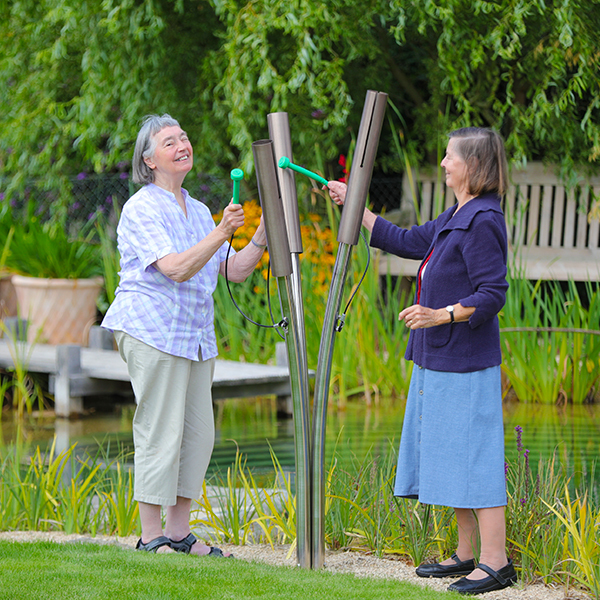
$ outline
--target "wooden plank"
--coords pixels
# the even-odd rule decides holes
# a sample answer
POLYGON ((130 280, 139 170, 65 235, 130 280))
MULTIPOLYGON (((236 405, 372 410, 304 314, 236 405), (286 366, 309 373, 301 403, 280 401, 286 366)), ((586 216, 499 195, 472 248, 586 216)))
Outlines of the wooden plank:
POLYGON ((527 220, 529 203, 528 194, 529 186, 520 184, 517 189, 515 208, 515 212, 517 220, 514 236, 514 240, 513 242, 515 246, 520 246, 524 244, 526 238, 527 220))
POLYGON ((572 188, 566 191, 566 203, 564 227, 563 247, 567 248, 571 248, 575 247, 575 239, 576 213, 577 208, 576 204, 575 195, 576 190, 572 188))
POLYGON ((564 216, 565 191, 563 186, 556 186, 554 196, 554 205, 552 209, 550 226, 551 232, 551 246, 555 248, 561 247, 562 243, 564 216))
POLYGON ((515 186, 510 186, 505 197, 505 218, 507 229, 507 236, 509 244, 516 245, 516 237, 515 233, 518 223, 517 213, 515 208, 516 188, 515 186))
POLYGON ((552 215, 552 188, 549 184, 543 187, 543 196, 541 208, 540 232, 538 246, 541 247, 548 247, 550 244, 550 231, 552 215))
POLYGON ((529 245, 537 245, 537 241, 539 232, 539 224, 540 206, 541 188, 539 185, 531 186, 531 190, 527 215, 527 239, 523 242, 529 245))
MULTIPOLYGON (((592 250, 597 250, 600 246, 599 232, 600 228, 600 220, 596 218, 592 219, 589 225, 589 238, 588 247, 592 250)), ((600 201, 600 185, 598 185, 593 188, 594 197, 596 202, 600 201)))
POLYGON ((588 226, 588 220, 587 216, 588 212, 589 196, 589 186, 584 185, 581 189, 577 213, 577 235, 575 245, 577 248, 582 249, 586 247, 586 242, 588 226))
POLYGON ((421 209, 420 214, 421 223, 423 223, 430 220, 433 212, 432 206, 433 200, 433 184, 429 181, 424 181, 421 188, 421 201, 420 205, 421 209))
POLYGON ((452 188, 446 186, 445 191, 445 197, 444 210, 448 209, 456 204, 456 201, 454 192, 452 188))

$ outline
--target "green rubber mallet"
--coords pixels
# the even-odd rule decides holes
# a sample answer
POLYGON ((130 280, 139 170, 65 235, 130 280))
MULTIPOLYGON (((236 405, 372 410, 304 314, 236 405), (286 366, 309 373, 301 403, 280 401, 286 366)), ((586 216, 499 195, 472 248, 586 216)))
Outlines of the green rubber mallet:
POLYGON ((230 176, 233 181, 233 204, 239 204, 240 185, 241 179, 242 181, 244 177, 244 173, 240 168, 236 168, 231 171, 230 176))
POLYGON ((283 169, 289 168, 297 172, 307 176, 321 183, 326 186, 328 185, 328 181, 324 178, 317 174, 306 169, 291 162, 288 157, 282 156, 278 162, 278 166, 283 169))

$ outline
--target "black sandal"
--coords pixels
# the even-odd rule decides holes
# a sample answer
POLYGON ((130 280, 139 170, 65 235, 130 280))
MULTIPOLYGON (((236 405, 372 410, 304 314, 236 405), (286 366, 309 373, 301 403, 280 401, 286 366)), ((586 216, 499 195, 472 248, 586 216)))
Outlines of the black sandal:
MULTIPOLYGON (((169 540, 171 548, 178 552, 189 554, 193 545, 197 542, 197 538, 191 533, 183 539, 179 541, 169 540)), ((225 556, 221 549, 214 547, 210 547, 210 552, 205 556, 220 558, 233 558, 233 555, 225 556)))
POLYGON ((143 543, 141 537, 138 541, 135 549, 143 551, 156 553, 158 549, 164 546, 172 547, 172 543, 170 539, 165 536, 160 536, 156 538, 145 544, 143 543))

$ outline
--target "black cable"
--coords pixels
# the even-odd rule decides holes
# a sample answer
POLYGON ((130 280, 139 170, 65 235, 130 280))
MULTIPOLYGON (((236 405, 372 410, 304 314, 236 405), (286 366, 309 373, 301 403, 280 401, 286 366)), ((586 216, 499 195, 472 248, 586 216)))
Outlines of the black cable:
POLYGON ((232 235, 230 239, 229 245, 226 256, 225 265, 225 277, 227 289, 233 304, 238 311, 246 320, 255 325, 262 328, 275 328, 279 336, 283 339, 285 338, 278 329, 284 325, 286 320, 282 319, 279 323, 275 323, 270 300, 269 288, 270 276, 270 260, 269 262, 267 278, 267 301, 270 315, 272 320, 272 324, 267 325, 256 322, 243 312, 243 311, 236 302, 234 298, 229 284, 228 271, 228 262, 234 236, 232 235))
POLYGON ((358 291, 365 277, 369 267, 370 263, 370 250, 365 236, 361 230, 360 235, 365 245, 367 253, 367 259, 365 268, 363 273, 355 289, 347 303, 345 308, 342 314, 338 316, 338 323, 335 329, 339 332, 341 331, 345 323, 345 317, 347 313, 351 303, 358 291))
POLYGON ((360 280, 349 300, 344 310, 343 314, 346 314, 351 303, 359 289, 365 277, 369 267, 370 263, 370 253, 369 246, 364 235, 361 230, 360 235, 365 245, 367 253, 367 260, 365 268, 360 280))

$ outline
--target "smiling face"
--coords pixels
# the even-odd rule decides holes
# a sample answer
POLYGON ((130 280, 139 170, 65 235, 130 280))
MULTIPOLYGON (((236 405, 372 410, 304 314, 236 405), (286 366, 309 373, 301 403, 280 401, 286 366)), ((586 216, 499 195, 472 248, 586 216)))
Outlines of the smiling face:
POLYGON ((155 135, 154 141, 156 144, 154 152, 152 156, 144 159, 147 165, 154 170, 155 182, 168 181, 180 185, 184 177, 191 169, 193 165, 193 150, 186 133, 178 126, 172 126, 164 128, 155 135))
POLYGON ((445 169, 446 179, 446 185, 454 190, 457 196, 461 193, 468 192, 469 187, 467 165, 463 159, 458 153, 456 147, 457 143, 456 138, 451 138, 448 143, 445 156, 440 165, 445 169))

